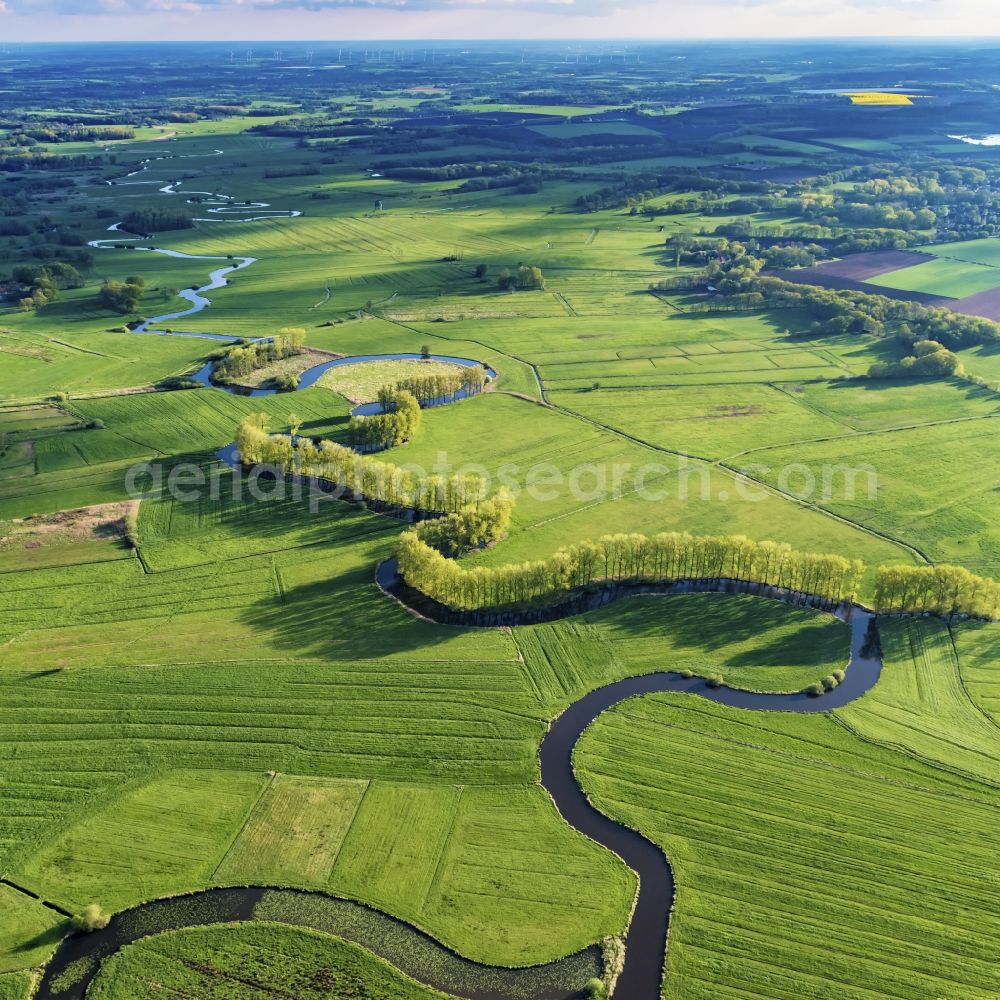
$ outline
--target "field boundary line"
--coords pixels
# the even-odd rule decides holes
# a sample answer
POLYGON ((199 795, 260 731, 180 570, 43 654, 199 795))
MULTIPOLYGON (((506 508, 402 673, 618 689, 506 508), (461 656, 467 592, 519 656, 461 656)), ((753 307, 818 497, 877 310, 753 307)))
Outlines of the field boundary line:
POLYGON ((72 919, 75 915, 71 912, 58 904, 44 898, 35 892, 20 885, 5 877, 0 879, 0 885, 4 886, 28 898, 35 900, 43 906, 67 918, 72 919))
POLYGON ((918 556, 924 563, 932 565, 934 561, 917 546, 846 517, 833 511, 803 500, 779 489, 742 471, 737 470, 728 465, 723 461, 719 461, 718 467, 726 469, 735 475, 744 477, 776 495, 784 497, 802 507, 838 521, 846 525, 853 527, 862 532, 881 539, 906 550, 918 556))
POLYGON ((578 318, 579 314, 577 311, 571 304, 564 293, 556 291, 552 293, 552 294, 564 307, 569 315, 578 318))
POLYGON ((803 409, 810 413, 833 421, 846 429, 848 433, 857 431, 857 429, 851 426, 845 419, 829 413, 801 398, 801 393, 797 394, 790 392, 782 382, 772 381, 766 384, 775 391, 789 399, 803 409))
POLYGON ((280 568, 277 563, 276 555, 271 555, 271 563, 272 577, 276 591, 276 595, 282 605, 287 604, 287 599, 280 568))
POLYGON ((354 780, 364 784, 364 788, 355 805, 335 856, 331 860, 324 877, 324 885, 329 889, 333 877, 333 873, 361 807, 362 802, 366 796, 373 779, 345 779, 354 780))
MULTIPOLYGON (((968 772, 960 768, 926 756, 916 750, 888 740, 884 740, 861 732, 848 720, 837 714, 837 710, 832 710, 828 715, 840 726, 862 741, 900 755, 908 757, 922 765, 989 788, 1000 790, 1000 781, 994 781, 984 776, 968 772)), ((994 809, 1000 809, 1000 804, 964 795, 960 793, 927 789, 922 786, 911 786, 932 793, 947 795, 994 809)), ((905 787, 912 787, 905 783, 898 783, 905 787)))
POLYGON ((925 563, 934 564, 932 560, 917 547, 836 513, 796 497, 727 464, 725 460, 714 460, 658 446, 616 428, 553 403, 547 403, 555 411, 576 420, 590 424, 615 436, 632 442, 651 451, 675 456, 716 468, 724 469, 733 476, 748 479, 775 496, 781 497, 802 508, 837 521, 861 532, 888 542, 916 555, 925 563))
POLYGON ((18 843, 19 852, 14 855, 15 863, 4 867, 4 880, 12 870, 15 874, 44 849, 73 828, 89 815, 95 815, 109 808, 118 800, 148 785, 159 776, 166 775, 178 769, 169 767, 155 766, 150 768, 130 770, 126 767, 102 773, 113 775, 109 783, 90 789, 89 795, 83 795, 63 813, 44 822, 31 840, 18 843))
MULTIPOLYGON (((992 420, 1000 418, 1000 414, 982 414, 974 416, 950 418, 922 423, 900 425, 886 428, 850 431, 846 434, 796 440, 780 444, 766 445, 733 453, 715 461, 719 463, 762 452, 794 447, 807 444, 819 444, 850 440, 858 438, 892 434, 909 431, 969 422, 992 420)), ((811 411, 824 416, 828 416, 820 411, 811 411)))
POLYGON ((350 821, 346 828, 336 857, 331 865, 327 879, 327 888, 332 892, 336 892, 334 874, 344 849, 350 839, 353 830, 363 805, 377 779, 370 778, 366 779, 360 779, 365 781, 365 788, 356 805, 350 821))
POLYGON ((519 665, 530 686, 535 694, 540 709, 544 712, 545 701, 537 682, 535 679, 516 637, 516 630, 510 627, 509 632, 517 650, 519 658, 519 665))
POLYGON ((106 354, 85 348, 79 346, 53 337, 49 337, 48 341, 57 345, 69 348, 77 352, 116 361, 125 362, 126 359, 116 355, 106 354))

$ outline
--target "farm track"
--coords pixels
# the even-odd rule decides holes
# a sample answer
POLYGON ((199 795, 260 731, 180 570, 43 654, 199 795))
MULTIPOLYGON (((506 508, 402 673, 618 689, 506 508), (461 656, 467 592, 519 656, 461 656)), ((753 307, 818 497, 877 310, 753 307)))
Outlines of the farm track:
POLYGON ((650 450, 725 470, 738 478, 742 477, 770 493, 790 501, 797 505, 905 549, 925 563, 931 562, 927 554, 914 545, 795 496, 728 464, 726 460, 715 460, 665 448, 654 444, 614 427, 551 403, 545 402, 555 410, 569 417, 579 420, 650 450))

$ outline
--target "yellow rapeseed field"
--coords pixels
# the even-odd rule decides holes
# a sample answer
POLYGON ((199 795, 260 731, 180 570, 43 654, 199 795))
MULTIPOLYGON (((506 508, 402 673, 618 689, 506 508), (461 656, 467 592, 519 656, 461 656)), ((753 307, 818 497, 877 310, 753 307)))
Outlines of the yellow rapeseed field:
POLYGON ((846 92, 840 96, 848 96, 854 105, 878 106, 879 105, 892 106, 913 105, 912 96, 899 93, 871 92, 846 92))

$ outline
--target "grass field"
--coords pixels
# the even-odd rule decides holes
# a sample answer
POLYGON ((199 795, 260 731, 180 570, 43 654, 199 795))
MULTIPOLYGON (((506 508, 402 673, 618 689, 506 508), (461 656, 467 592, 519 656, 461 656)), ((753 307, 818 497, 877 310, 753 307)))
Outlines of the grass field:
POLYGON ((888 622, 881 630, 885 666, 882 678, 872 694, 859 703, 837 711, 837 716, 867 739, 889 746, 900 747, 913 755, 1000 787, 1000 728, 977 707, 963 684, 964 670, 960 674, 958 658, 949 628, 938 621, 888 622))
MULTIPOLYGON (((855 497, 851 498, 846 491, 821 505, 879 531, 906 538, 934 560, 958 562, 991 576, 1000 571, 1000 540, 994 530, 996 495, 992 466, 980 460, 994 433, 991 418, 964 422, 933 425, 786 448, 767 449, 750 456, 769 481, 777 482, 782 470, 798 462, 809 468, 868 469, 856 481, 855 497), (877 485, 874 492, 869 492, 869 484, 877 485)), ((805 477, 797 477, 795 489, 809 484, 805 477)))
POLYGON ((16 983, 16 979, 3 975, 13 970, 29 968, 44 962, 54 946, 67 929, 67 921, 35 900, 6 885, 0 885, 0 911, 2 918, 3 937, 0 941, 0 992, 5 981, 12 984, 16 983))
POLYGON ((1000 924, 996 895, 983 873, 991 870, 996 792, 976 781, 918 764, 913 757, 866 743, 824 718, 745 713, 667 695, 633 700, 604 715, 585 735, 575 755, 583 785, 600 808, 644 832, 667 850, 678 877, 664 996, 689 999, 748 996, 784 998, 803 994, 833 1000, 881 995, 914 1000, 943 996, 985 1000, 1000 988, 986 939, 1000 924))
POLYGON ((268 880, 278 884, 301 885, 326 885, 368 786, 366 781, 298 777, 276 774, 216 870, 219 877, 226 881, 252 880, 261 878, 261 859, 270 859, 268 880))
POLYGON ((838 619, 760 599, 722 595, 686 595, 667 599, 638 597, 577 619, 518 630, 515 638, 540 690, 556 704, 567 694, 599 685, 609 662, 621 677, 663 670, 687 669, 700 676, 723 676, 730 686, 767 691, 798 691, 822 676, 846 665, 849 649, 848 627, 838 619))
MULTIPOLYGON (((808 611, 790 621, 765 601, 770 624, 762 633, 752 598, 693 597, 619 604, 583 622, 526 630, 515 643, 503 633, 445 633, 403 615, 383 617, 378 644, 336 624, 334 608, 352 622, 385 605, 344 600, 358 578, 310 549, 304 565, 292 553, 208 567, 135 576, 113 564, 18 575, 33 588, 14 596, 24 631, 8 642, 3 716, 9 780, 19 792, 0 828, 6 866, 28 887, 76 908, 96 898, 110 909, 201 885, 254 882, 313 886, 356 896, 418 923, 472 957, 503 962, 546 961, 620 929, 632 897, 631 879, 615 859, 567 829, 536 785, 535 749, 546 718, 593 686, 627 674, 683 664, 763 687, 801 686, 847 659, 843 626, 808 611), (255 653, 234 663, 204 660, 204 632, 222 613, 229 616, 228 639, 255 653), (108 635, 89 588, 96 585, 116 612, 115 636, 108 635), (61 609, 36 607, 38 588, 59 578, 61 609), (131 618, 122 619, 115 575, 130 593, 131 618), (725 626, 734 629, 734 647, 705 642, 725 626), (80 759, 77 748, 100 746, 102 751, 80 759), (38 672, 40 647, 47 664, 67 664, 38 672), (276 658, 294 646, 298 660, 276 658), (157 598, 137 584, 155 583, 157 598), (277 570, 285 603, 275 595, 277 570), (367 659, 348 660, 352 647, 367 659), (45 627, 55 613, 62 626, 45 627)), ((375 560, 358 552, 360 574, 375 560)))
POLYGON ((885 430, 916 425, 1000 414, 1000 401, 992 391, 957 380, 938 382, 916 382, 867 380, 863 382, 803 385, 794 396, 802 405, 842 424, 847 430, 864 432, 885 430))
POLYGON ((261 922, 246 925, 214 926, 170 932, 132 944, 107 961, 87 994, 98 1000, 136 1000, 167 989, 173 995, 197 996, 206 1000, 243 1000, 281 995, 293 983, 299 1000, 318 1000, 332 996, 363 997, 373 1000, 427 1000, 445 995, 417 984, 361 948, 319 932, 261 922))
MULTIPOLYGON (((168 376, 185 372, 195 366, 207 352, 205 341, 82 330, 74 326, 56 335, 16 327, 0 315, 0 352, 3 356, 3 375, 0 381, 0 403, 39 400, 59 391, 82 393, 153 384, 168 376)), ((60 329, 59 320, 53 316, 45 316, 50 329, 60 329)))
POLYGON ((5 1000, 29 1000, 30 994, 33 987, 33 980, 28 973, 13 973, 11 974, 0 974, 0 999, 5 1000))
POLYGON ((43 434, 48 431, 56 431, 78 426, 78 421, 64 410, 54 406, 36 406, 4 411, 0 411, 0 432, 10 435, 32 432, 36 434, 43 434))
POLYGON ((272 429, 276 431, 286 428, 288 415, 294 411, 303 419, 303 432, 320 436, 333 436, 346 423, 349 407, 343 398, 326 390, 314 389, 295 394, 294 401, 285 395, 258 398, 240 397, 213 390, 134 394, 72 401, 70 405, 83 421, 100 421, 104 427, 38 436, 30 429, 21 430, 20 435, 33 442, 31 453, 12 466, 8 476, 0 465, 0 517, 17 517, 127 499, 126 476, 130 467, 151 459, 163 460, 168 466, 181 456, 202 456, 232 442, 238 422, 247 414, 264 411, 273 416, 272 429))
POLYGON ((316 887, 367 901, 419 925, 434 928, 463 953, 485 962, 528 964, 558 957, 615 932, 626 919, 633 882, 612 857, 560 824, 544 794, 529 788, 489 789, 291 777, 273 779, 240 771, 172 771, 133 789, 125 788, 109 809, 80 821, 19 874, 46 897, 58 896, 76 911, 97 897, 112 910, 200 885, 256 884, 316 887), (312 824, 299 845, 292 834, 305 822, 312 824), (589 914, 587 935, 579 936, 581 909, 589 914), (492 840, 499 825, 505 832, 502 848, 492 840), (209 812, 212 823, 198 823, 209 812))
POLYGON ((867 279, 868 283, 879 287, 922 292, 956 298, 962 298, 997 287, 1000 283, 1000 270, 996 265, 966 261, 959 258, 942 258, 867 279))
POLYGON ((609 389, 551 392, 550 400, 557 405, 628 433, 657 446, 708 459, 724 458, 750 447, 760 447, 813 437, 834 436, 844 432, 843 426, 831 418, 806 410, 793 395, 770 384, 744 386, 739 393, 739 402, 734 404, 732 387, 712 386, 675 386, 656 389, 609 389))
POLYGON ((509 539, 502 545, 470 558, 494 563, 534 557, 582 537, 593 537, 621 525, 647 532, 681 528, 696 532, 739 531, 758 538, 770 538, 780 523, 782 538, 803 549, 829 547, 835 537, 837 550, 870 561, 909 558, 905 550, 848 524, 826 520, 812 510, 776 494, 742 489, 731 473, 716 466, 689 461, 663 450, 646 447, 611 429, 607 429, 494 392, 447 408, 426 412, 419 433, 401 453, 407 461, 429 469, 443 456, 454 466, 481 467, 498 483, 502 474, 521 490, 509 539), (460 424, 453 414, 469 414, 460 424))
POLYGON ((1000 241, 987 238, 983 239, 934 244, 921 249, 925 252, 941 258, 945 258, 993 267, 1000 267, 1000 241))
POLYGON ((956 652, 959 657, 961 677, 968 691, 979 707, 995 720, 1000 716, 1000 682, 995 665, 1000 655, 1000 637, 995 629, 990 626, 970 623, 955 627, 953 631, 956 652))

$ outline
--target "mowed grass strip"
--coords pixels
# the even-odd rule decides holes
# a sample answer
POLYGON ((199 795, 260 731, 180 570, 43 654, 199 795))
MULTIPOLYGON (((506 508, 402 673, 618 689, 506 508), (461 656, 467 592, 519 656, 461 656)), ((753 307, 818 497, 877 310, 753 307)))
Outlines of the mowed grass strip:
POLYGON ((0 411, 0 432, 8 434, 23 434, 27 432, 41 433, 59 430, 79 425, 79 421, 69 413, 55 406, 37 406, 0 411))
POLYGON ((439 860, 453 823, 461 792, 458 787, 406 785, 373 782, 368 788, 350 830, 331 879, 331 888, 356 897, 383 904, 405 902, 406 908, 416 913, 423 907, 434 881, 439 860))
POLYGON ((219 881, 240 884, 247 882, 271 885, 326 885, 368 784, 364 781, 301 777, 282 774, 275 776, 215 874, 219 881))

